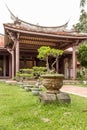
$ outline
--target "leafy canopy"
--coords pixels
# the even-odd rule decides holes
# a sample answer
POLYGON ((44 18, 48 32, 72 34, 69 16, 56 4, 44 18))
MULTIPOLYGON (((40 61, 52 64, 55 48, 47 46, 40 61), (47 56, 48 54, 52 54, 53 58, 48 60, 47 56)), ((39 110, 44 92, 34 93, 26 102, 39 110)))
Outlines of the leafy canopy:
POLYGON ((79 22, 75 25, 73 25, 73 26, 75 30, 80 32, 87 33, 87 12, 83 9, 82 11, 81 9, 81 14, 79 20, 79 22))
POLYGON ((80 13, 81 13, 79 18, 79 22, 74 25, 73 26, 75 30, 80 32, 87 33, 87 12, 85 11, 85 7, 87 0, 80 0, 80 6, 81 10, 80 13))
POLYGON ((86 41, 85 43, 80 45, 78 48, 78 60, 80 61, 81 65, 87 68, 87 46, 86 41))
POLYGON ((46 57, 48 57, 50 55, 51 49, 49 46, 43 46, 38 49, 38 53, 39 53, 37 57, 40 59, 44 59, 45 61, 46 57))
POLYGON ((56 58, 62 55, 63 54, 63 50, 59 50, 59 49, 52 48, 51 51, 51 55, 56 58))
POLYGON ((46 59, 46 57, 51 56, 56 57, 54 58, 58 57, 57 58, 61 55, 63 54, 63 50, 55 49, 56 48, 51 48, 48 46, 42 46, 38 49, 38 53, 39 53, 37 57, 40 59, 46 59))
POLYGON ((84 7, 87 1, 85 0, 81 0, 80 3, 80 7, 84 7))
POLYGON ((42 46, 38 49, 38 53, 39 53, 37 57, 40 59, 46 60, 46 65, 48 73, 50 71, 49 66, 49 56, 51 56, 55 57, 55 59, 51 66, 53 70, 55 68, 53 67, 56 62, 57 64, 58 57, 62 55, 63 54, 63 50, 55 49, 56 48, 51 48, 48 46, 42 46))

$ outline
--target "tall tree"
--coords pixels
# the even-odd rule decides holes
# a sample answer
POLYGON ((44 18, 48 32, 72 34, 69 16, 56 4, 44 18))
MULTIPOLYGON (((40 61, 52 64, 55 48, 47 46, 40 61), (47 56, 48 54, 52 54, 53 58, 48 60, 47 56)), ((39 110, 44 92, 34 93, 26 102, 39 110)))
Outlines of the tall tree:
POLYGON ((87 41, 85 41, 83 45, 82 43, 78 48, 78 60, 80 61, 81 65, 85 67, 85 78, 87 81, 87 41))
POLYGON ((85 40, 84 44, 81 44, 78 48, 78 60, 80 61, 81 65, 85 67, 86 69, 87 67, 87 42, 85 40))
POLYGON ((73 25, 73 26, 75 30, 80 32, 87 33, 87 13, 83 8, 81 11, 80 19, 79 17, 79 22, 75 24, 77 25, 73 25))
POLYGON ((79 20, 78 24, 77 22, 75 26, 74 24, 73 26, 75 30, 80 32, 87 33, 87 12, 85 11, 85 7, 87 0, 80 0, 80 4, 81 12, 79 20))
POLYGON ((87 0, 81 0, 80 3, 80 7, 84 7, 87 1, 87 0))

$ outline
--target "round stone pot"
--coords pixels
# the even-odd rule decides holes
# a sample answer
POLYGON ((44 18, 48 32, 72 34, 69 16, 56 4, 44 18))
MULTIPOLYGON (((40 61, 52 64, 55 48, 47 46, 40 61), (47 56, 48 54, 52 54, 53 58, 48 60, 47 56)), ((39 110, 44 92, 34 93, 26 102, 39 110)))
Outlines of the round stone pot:
POLYGON ((64 75, 60 74, 48 74, 44 75, 41 75, 42 79, 43 78, 42 82, 43 86, 47 89, 47 93, 53 93, 57 94, 59 91, 59 90, 63 85, 63 83, 64 75))

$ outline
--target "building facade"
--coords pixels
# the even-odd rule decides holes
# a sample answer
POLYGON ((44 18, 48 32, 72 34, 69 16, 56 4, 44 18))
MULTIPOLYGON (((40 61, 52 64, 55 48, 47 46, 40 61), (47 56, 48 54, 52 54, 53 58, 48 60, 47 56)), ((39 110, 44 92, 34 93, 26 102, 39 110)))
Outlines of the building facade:
MULTIPOLYGON (((87 39, 87 34, 81 34, 71 30, 72 31, 67 30, 66 28, 68 23, 65 24, 61 26, 53 27, 45 27, 37 25, 31 24, 21 20, 14 16, 14 22, 12 23, 8 23, 4 24, 4 27, 5 33, 3 37, 4 38, 2 47, 0 46, 0 67, 1 69, 0 74, 0 78, 14 78, 14 77, 19 70, 19 69, 24 68, 31 68, 34 66, 44 66, 45 64, 45 63, 37 58, 38 53, 37 50, 42 46, 50 46, 50 47, 64 50, 64 53, 60 58, 56 67, 56 71, 59 73, 60 73, 64 74, 65 78, 66 79, 67 79, 71 78, 76 79, 76 69, 77 65, 76 52, 76 47, 80 44, 85 40, 87 39), (72 53, 66 53, 66 49, 70 47, 72 47, 72 53)), ((1 46, 2 43, 0 43, 1 46)), ((53 60, 55 59, 50 59, 53 60)))

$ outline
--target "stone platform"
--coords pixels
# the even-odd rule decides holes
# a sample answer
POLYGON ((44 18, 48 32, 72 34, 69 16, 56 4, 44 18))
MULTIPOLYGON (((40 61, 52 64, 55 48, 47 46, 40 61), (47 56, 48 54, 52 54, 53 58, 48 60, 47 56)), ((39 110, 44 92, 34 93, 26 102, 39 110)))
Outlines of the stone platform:
POLYGON ((40 101, 46 104, 55 102, 60 103, 69 103, 67 104, 71 103, 71 100, 69 94, 68 94, 64 92, 60 92, 56 94, 46 93, 48 92, 44 93, 40 92, 42 93, 39 93, 39 97, 40 101))

